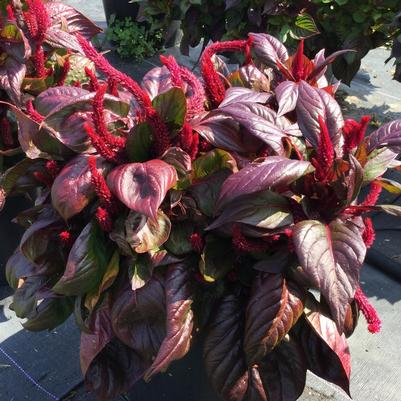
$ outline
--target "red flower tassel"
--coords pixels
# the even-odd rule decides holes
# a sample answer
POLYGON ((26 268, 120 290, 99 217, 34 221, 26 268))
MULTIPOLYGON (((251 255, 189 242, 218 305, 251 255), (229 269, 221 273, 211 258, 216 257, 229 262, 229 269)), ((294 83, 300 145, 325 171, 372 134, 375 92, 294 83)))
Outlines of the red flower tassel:
POLYGON ((97 158, 91 155, 88 159, 88 166, 91 173, 91 181, 97 195, 100 200, 101 204, 106 208, 110 210, 113 208, 113 198, 110 190, 107 185, 106 181, 104 177, 98 170, 96 164, 97 158))
POLYGON ((8 20, 11 21, 15 21, 16 18, 15 17, 14 9, 12 4, 7 4, 6 8, 7 16, 8 20))
POLYGON ((202 76, 205 83, 206 92, 209 100, 211 103, 212 107, 217 107, 223 100, 225 96, 225 88, 224 84, 215 70, 212 60, 212 58, 217 52, 234 51, 244 51, 248 42, 244 40, 233 40, 235 41, 220 42, 216 42, 206 48, 202 55, 200 64, 202 76))
POLYGON ((57 83, 57 86, 64 86, 67 76, 71 68, 69 57, 67 57, 64 61, 64 63, 61 69, 60 76, 57 83))
POLYGON ((160 55, 160 59, 162 63, 166 66, 170 73, 170 75, 173 86, 177 87, 182 88, 183 84, 183 82, 181 76, 181 70, 174 57, 170 55, 170 56, 166 57, 162 55, 160 55))
POLYGON ((118 90, 118 83, 114 80, 109 78, 108 81, 108 89, 110 94, 116 97, 120 96, 119 95, 118 90))
POLYGON ((382 190, 382 189, 381 185, 374 181, 370 183, 370 189, 365 199, 360 205, 361 206, 373 206, 376 204, 382 190))
POLYGON ((365 228, 362 236, 366 247, 368 249, 373 245, 375 238, 375 232, 371 218, 368 217, 364 219, 365 228))
POLYGON ((83 127, 85 130, 90 139, 93 146, 100 155, 106 160, 115 163, 119 163, 119 159, 116 155, 114 151, 110 150, 109 148, 103 139, 98 135, 97 134, 93 128, 89 123, 84 123, 83 127))
POLYGON ((98 207, 96 213, 96 218, 102 230, 106 232, 110 232, 112 229, 112 220, 110 215, 108 211, 102 207, 98 207))
POLYGON ((292 73, 296 81, 299 81, 305 79, 305 71, 303 57, 304 59, 304 41, 305 40, 301 39, 292 65, 292 73))
POLYGON ((262 252, 267 250, 270 244, 257 242, 256 240, 252 241, 248 239, 242 234, 240 229, 238 225, 234 223, 232 234, 232 242, 233 246, 237 251, 244 252, 262 252))
POLYGON ((85 73, 89 80, 89 90, 92 91, 98 91, 99 87, 99 83, 97 78, 94 72, 90 68, 86 67, 85 68, 85 73))
POLYGON ((367 115, 362 117, 360 123, 354 120, 350 119, 346 120, 343 129, 343 135, 344 139, 343 152, 346 154, 350 152, 361 143, 364 138, 367 128, 372 117, 367 115))
POLYGON ((382 323, 374 307, 371 305, 366 296, 360 288, 358 288, 355 293, 355 297, 354 298, 359 308, 363 314, 368 324, 368 330, 372 333, 376 333, 380 332, 382 323))
POLYGON ((323 118, 319 114, 318 119, 320 130, 320 134, 318 147, 317 152, 317 158, 312 160, 313 164, 316 169, 315 174, 318 181, 327 182, 330 173, 334 162, 335 154, 333 146, 328 129, 326 123, 323 118))

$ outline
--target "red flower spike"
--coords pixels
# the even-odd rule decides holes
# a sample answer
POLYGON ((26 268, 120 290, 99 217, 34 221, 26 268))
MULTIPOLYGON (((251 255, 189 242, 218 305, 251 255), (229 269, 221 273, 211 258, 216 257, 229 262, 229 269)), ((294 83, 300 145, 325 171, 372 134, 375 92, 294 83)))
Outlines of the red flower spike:
POLYGON ((352 119, 346 120, 343 129, 343 133, 344 141, 343 150, 345 154, 350 152, 361 143, 364 138, 366 131, 372 117, 367 115, 361 118, 360 123, 352 119))
POLYGON ((198 149, 202 152, 206 152, 210 151, 213 147, 210 143, 203 139, 201 139, 199 145, 198 149))
POLYGON ((42 44, 44 40, 47 31, 50 26, 51 22, 50 23, 50 18, 41 0, 26 0, 27 5, 29 10, 26 14, 30 14, 30 19, 35 19, 36 23, 35 29, 30 33, 31 37, 35 40, 37 44, 42 44))
POLYGON ((366 296, 360 288, 358 288, 355 293, 355 297, 354 298, 359 308, 363 314, 368 324, 368 329, 372 334, 380 332, 382 323, 375 309, 370 303, 366 296))
POLYGON ((193 140, 191 146, 190 154, 191 158, 191 160, 195 160, 197 156, 199 149, 199 134, 195 132, 193 132, 192 135, 193 140))
POLYGON ((80 81, 78 80, 74 81, 72 84, 72 86, 75 87, 81 88, 82 86, 80 81))
POLYGON ((365 228, 362 236, 366 247, 368 249, 373 245, 375 238, 375 232, 371 218, 368 217, 364 219, 365 228))
POLYGON ((108 90, 110 94, 116 97, 120 96, 119 95, 118 90, 118 83, 114 80, 109 78, 108 81, 108 90))
POLYGON ((102 157, 108 161, 115 163, 119 163, 119 159, 114 151, 110 150, 109 148, 104 141, 95 131, 92 126, 88 123, 84 123, 83 127, 85 130, 90 139, 93 146, 96 150, 102 157))
POLYGON ((191 87, 192 91, 192 96, 188 99, 187 116, 186 114, 187 121, 191 119, 197 114, 205 110, 205 106, 206 96, 204 88, 202 84, 198 78, 187 68, 180 66, 182 80, 187 83, 191 87))
POLYGON ((374 181, 370 183, 370 188, 369 192, 364 200, 360 205, 361 206, 373 206, 376 204, 382 190, 382 189, 381 185, 374 181))
POLYGON ((93 122, 98 136, 101 137, 104 142, 113 152, 117 153, 124 149, 126 142, 126 138, 116 136, 109 132, 106 125, 105 121, 104 110, 104 97, 108 87, 107 84, 99 86, 92 103, 93 109, 93 122))
POLYGON ((105 57, 96 51, 96 50, 81 34, 75 34, 86 57, 90 59, 95 65, 97 69, 105 74, 110 79, 112 79, 126 89, 133 95, 140 106, 145 109, 153 106, 150 98, 144 90, 140 87, 138 83, 128 76, 112 67, 105 57))
POLYGON ((15 17, 14 9, 12 4, 7 4, 6 9, 7 17, 9 21, 15 21, 16 18, 15 17))
POLYGON ((113 201, 111 192, 107 185, 106 181, 103 175, 97 170, 96 161, 96 157, 90 156, 88 159, 88 166, 91 173, 91 181, 97 195, 100 200, 101 204, 106 208, 110 210, 113 208, 113 201))
POLYGON ((248 41, 240 40, 233 40, 235 41, 220 42, 216 42, 206 48, 202 55, 200 65, 203 78, 205 85, 207 96, 213 107, 217 107, 221 103, 225 96, 225 88, 224 84, 215 70, 212 60, 213 55, 219 52, 234 51, 244 51, 248 41))
POLYGON ((146 116, 147 116, 147 120, 151 126, 153 131, 154 137, 154 148, 153 150, 156 156, 161 156, 170 146, 169 132, 167 127, 163 120, 162 120, 160 116, 154 108, 148 108, 146 116))
POLYGON ((245 65, 248 65, 253 63, 252 58, 251 47, 254 40, 254 39, 251 35, 246 42, 245 51, 245 65))
POLYGON ((184 123, 183 127, 180 132, 180 145, 183 150, 188 153, 190 153, 193 140, 193 131, 191 125, 187 123, 184 123))
POLYGON ((47 161, 45 165, 47 171, 54 180, 57 176, 60 170, 57 161, 53 160, 49 160, 51 161, 47 161))
POLYGON ((96 218, 99 224, 101 229, 106 232, 110 232, 112 229, 112 220, 110 215, 108 211, 102 207, 98 207, 96 213, 96 218))
POLYGON ((49 70, 45 68, 47 67, 45 65, 46 61, 44 51, 42 45, 37 45, 36 49, 33 55, 33 63, 35 67, 36 77, 40 78, 44 78, 48 76, 49 74, 49 70))
POLYGON ((201 235, 201 234, 194 232, 195 233, 191 234, 190 239, 191 245, 194 251, 200 254, 202 253, 204 246, 204 241, 201 235))
POLYGON ((65 81, 69 72, 71 68, 71 64, 68 56, 64 61, 64 63, 61 69, 60 76, 57 83, 57 86, 63 86, 65 83, 65 81))
POLYGON ((0 132, 2 140, 3 143, 6 148, 11 148, 14 144, 14 140, 12 134, 11 125, 9 121, 6 117, 3 117, 0 121, 0 132))
POLYGON ((97 78, 95 74, 91 68, 85 67, 85 73, 86 75, 89 79, 89 90, 92 91, 97 91, 99 88, 99 83, 97 78))
POLYGON ((31 119, 40 124, 40 123, 44 121, 45 117, 40 114, 40 113, 36 111, 33 105, 32 100, 28 100, 26 104, 26 109, 28 114, 31 119))
POLYGON ((292 66, 292 74, 297 82, 298 81, 305 79, 304 59, 304 41, 302 38, 299 43, 298 47, 292 66))
POLYGON ((333 146, 328 129, 326 123, 323 118, 319 114, 318 118, 320 129, 320 135, 317 153, 317 158, 313 161, 316 169, 315 175, 318 180, 323 182, 327 181, 334 162, 335 154, 333 146))
POLYGON ((169 70, 171 79, 173 86, 177 87, 182 88, 183 82, 181 76, 181 70, 174 57, 170 55, 170 56, 166 57, 162 55, 160 55, 160 60, 167 69, 169 70))
POLYGON ((263 243, 252 241, 248 239, 242 234, 240 229, 238 225, 234 223, 232 234, 232 242, 234 249, 240 252, 261 252, 265 251, 271 245, 268 243, 263 243))

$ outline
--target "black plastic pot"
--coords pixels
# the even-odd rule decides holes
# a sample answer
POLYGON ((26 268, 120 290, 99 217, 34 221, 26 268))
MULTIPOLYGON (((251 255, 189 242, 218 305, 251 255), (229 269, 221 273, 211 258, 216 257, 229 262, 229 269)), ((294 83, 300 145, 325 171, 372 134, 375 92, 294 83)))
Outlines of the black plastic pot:
POLYGON ((9 257, 10 257, 18 245, 25 228, 11 222, 11 221, 18 213, 28 208, 31 204, 27 200, 21 197, 7 199, 4 209, 0 213, 0 286, 6 284, 5 273, 5 266, 9 257))
POLYGON ((138 13, 139 7, 138 3, 129 3, 129 0, 103 0, 103 4, 106 17, 106 20, 109 21, 110 17, 114 14, 117 19, 123 19, 127 17, 130 17, 135 19, 138 13))

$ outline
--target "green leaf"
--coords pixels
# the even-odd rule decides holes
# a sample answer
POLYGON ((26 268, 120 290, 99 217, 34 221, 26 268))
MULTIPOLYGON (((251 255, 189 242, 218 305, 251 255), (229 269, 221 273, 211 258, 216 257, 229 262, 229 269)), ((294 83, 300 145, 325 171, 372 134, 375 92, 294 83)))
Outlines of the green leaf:
POLYGON ((181 128, 184 122, 186 114, 187 109, 186 102, 186 98, 184 92, 179 88, 174 87, 166 92, 160 94, 154 98, 152 102, 153 106, 158 112, 164 121, 168 124, 170 128, 175 129, 181 128))
POLYGON ((140 254, 134 261, 133 266, 129 270, 129 274, 133 291, 137 290, 143 287, 151 278, 154 267, 151 262, 151 260, 147 254, 140 254))
POLYGON ((378 177, 382 175, 392 164, 397 156, 397 154, 386 148, 380 148, 375 150, 368 155, 368 159, 363 169, 363 177, 364 183, 368 183, 374 180, 378 177))
POLYGON ((192 223, 188 221, 183 221, 181 222, 174 222, 168 241, 164 245, 167 250, 175 255, 183 255, 192 252, 192 246, 190 242, 190 235, 194 232, 194 228, 192 223))
POLYGON ((342 6, 348 3, 348 0, 335 0, 335 1, 338 5, 342 6))
POLYGON ((294 38, 298 39, 302 38, 306 38, 320 33, 312 16, 306 13, 303 13, 298 15, 295 19, 295 29, 292 29, 290 33, 294 38))
POLYGON ((387 191, 394 194, 401 194, 401 185, 399 182, 392 180, 384 178, 379 179, 381 180, 376 180, 376 184, 377 183, 383 188, 387 191))
POLYGON ((359 10, 356 10, 352 15, 353 18, 355 22, 360 23, 364 22, 366 18, 366 14, 363 12, 359 10))
POLYGON ((148 122, 144 122, 137 125, 130 133, 127 140, 126 149, 130 162, 145 162, 151 158, 151 151, 153 139, 152 129, 148 122))
POLYGON ((213 282, 224 277, 233 267, 234 261, 234 257, 231 245, 231 239, 223 238, 213 235, 208 235, 206 238, 204 251, 199 262, 199 269, 205 280, 209 282, 213 282))
POLYGON ((220 170, 227 168, 233 171, 237 169, 236 162, 234 158, 226 151, 219 149, 215 149, 198 158, 193 162, 193 173, 194 179, 201 179, 206 177, 220 170))
POLYGON ((83 230, 75 242, 70 252, 65 271, 63 275, 53 288, 54 292, 66 295, 82 295, 95 289, 99 286, 105 273, 113 251, 105 235, 96 222, 90 222, 83 230))

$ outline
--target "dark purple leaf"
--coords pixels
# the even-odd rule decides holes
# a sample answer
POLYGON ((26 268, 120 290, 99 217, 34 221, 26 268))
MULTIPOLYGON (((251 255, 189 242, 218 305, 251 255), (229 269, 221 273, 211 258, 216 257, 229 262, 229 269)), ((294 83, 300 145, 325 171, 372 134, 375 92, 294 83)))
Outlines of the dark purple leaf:
POLYGON ((303 311, 303 303, 304 295, 295 283, 289 282, 280 274, 259 273, 255 278, 253 282, 251 292, 246 311, 246 318, 244 344, 244 349, 249 367, 261 362, 263 358, 277 346, 296 323, 303 311))
POLYGON ((312 283, 321 292, 329 306, 332 315, 340 332, 344 330, 344 323, 348 305, 352 300, 359 283, 360 270, 366 254, 366 248, 360 232, 356 227, 349 223, 334 221, 328 225, 316 220, 307 220, 296 224, 293 230, 293 239, 296 252, 300 263, 305 273, 312 283))
POLYGON ((298 83, 290 81, 284 81, 277 86, 275 90, 277 100, 279 107, 277 114, 278 117, 285 115, 285 114, 294 110, 297 104, 298 98, 298 83))
POLYGON ((160 210, 156 214, 156 219, 149 218, 144 215, 131 211, 125 221, 126 241, 135 253, 145 253, 149 251, 157 249, 166 242, 169 237, 171 229, 171 223, 168 217, 160 210))
POLYGON ((233 294, 227 294, 221 301, 216 309, 208 329, 204 344, 204 355, 206 371, 213 386, 217 393, 226 401, 240 401, 244 400, 248 385, 247 367, 245 363, 242 347, 244 308, 243 300, 233 294))
POLYGON ((277 191, 287 186, 304 175, 314 170, 309 162, 293 160, 278 156, 271 156, 260 162, 255 162, 251 163, 238 172, 227 178, 222 187, 218 203, 219 209, 226 204, 237 198, 237 197, 269 189, 277 191))
POLYGON ((385 124, 371 134, 369 136, 367 140, 368 147, 368 151, 371 152, 380 147, 386 146, 390 150, 396 153, 401 153, 401 119, 398 119, 385 124))
POLYGON ((14 104, 21 105, 21 86, 25 77, 26 73, 26 65, 18 61, 11 57, 7 57, 0 67, 0 88, 7 92, 8 95, 14 104))
POLYGON ((261 272, 278 274, 284 272, 286 268, 290 266, 293 258, 291 254, 285 250, 283 251, 278 251, 270 255, 264 256, 264 258, 253 265, 253 269, 261 272))
MULTIPOLYGON (((163 155, 161 159, 176 169, 178 178, 181 182, 185 180, 188 176, 192 168, 192 164, 190 155, 178 147, 169 148, 163 155)), ((182 183, 185 184, 185 182, 182 183)))
POLYGON ((147 72, 142 80, 142 88, 147 92, 151 99, 154 99, 158 95, 162 93, 166 92, 173 87, 171 80, 171 76, 169 70, 164 66, 162 67, 156 67, 147 72))
POLYGON ((302 322, 300 333, 300 339, 303 346, 308 364, 308 369, 320 377, 339 386, 349 395, 349 384, 351 367, 350 360, 350 353, 345 335, 338 332, 335 322, 329 317, 327 311, 310 296, 306 306, 306 315, 305 322, 302 322))
POLYGON ((249 103, 235 103, 219 109, 222 112, 230 116, 244 128, 246 132, 265 143, 276 155, 284 155, 284 148, 282 142, 282 138, 286 136, 286 133, 279 127, 265 118, 261 113, 270 113, 268 107, 261 105, 249 103))
POLYGON ((225 9, 228 10, 231 8, 232 8, 240 4, 241 0, 225 0, 225 5, 226 5, 225 9))
POLYGON ((292 216, 289 210, 289 205, 287 199, 280 195, 270 191, 263 191, 263 192, 242 197, 230 203, 224 208, 222 214, 206 229, 211 230, 227 223, 237 222, 267 229, 274 229, 292 224, 292 216))
MULTIPOLYGON (((92 176, 88 164, 88 156, 84 155, 78 155, 65 166, 56 178, 52 186, 51 193, 52 202, 53 206, 65 220, 67 220, 79 213, 88 205, 95 195, 95 190, 91 182, 92 176)), ((97 158, 96 164, 98 171, 106 172, 107 168, 107 164, 102 158, 97 158)))
POLYGON ((162 160, 155 159, 144 163, 134 163, 122 165, 111 171, 107 178, 108 185, 113 193, 129 208, 157 220, 157 212, 169 189, 175 185, 177 180, 177 174, 174 168, 162 160))
POLYGON ((88 223, 85 227, 74 243, 69 254, 65 270, 63 275, 55 285, 53 291, 60 294, 69 295, 82 295, 98 287, 102 279, 114 250, 108 244, 103 231, 102 232, 96 223, 88 223))
POLYGON ((276 66, 277 60, 284 64, 288 58, 288 54, 287 50, 283 44, 279 40, 268 34, 260 33, 250 33, 249 36, 253 38, 252 48, 257 56, 263 62, 267 64, 267 65, 276 66))
POLYGON ((394 216, 401 217, 401 206, 396 205, 392 204, 387 204, 389 205, 384 204, 382 205, 371 206, 372 210, 373 210, 386 213, 394 216))
POLYGON ((193 313, 191 309, 192 302, 192 292, 191 288, 192 272, 188 263, 183 263, 170 266, 166 274, 165 289, 167 317, 166 322, 166 336, 161 345, 158 353, 150 368, 146 372, 144 377, 146 381, 156 374, 167 369, 171 362, 182 358, 189 350, 193 326, 193 313))
POLYGON ((306 139, 311 143, 313 147, 317 148, 320 136, 320 128, 318 120, 319 115, 323 118, 327 125, 332 142, 339 156, 341 153, 340 144, 341 132, 344 122, 339 104, 335 100, 332 96, 322 89, 313 87, 304 81, 300 81, 299 86, 299 91, 298 100, 296 108, 298 125, 306 139))
POLYGON ((134 291, 130 288, 126 289, 118 298, 113 306, 112 313, 112 327, 114 332, 118 339, 138 354, 144 362, 147 369, 150 366, 158 353, 161 344, 166 335, 166 308, 165 301, 164 282, 158 277, 153 276, 143 287, 134 291))
POLYGON ((359 193, 363 183, 363 178, 364 172, 358 160, 351 154, 349 155, 350 163, 350 169, 348 175, 346 179, 347 191, 347 204, 349 204, 356 199, 359 193))
POLYGON ((30 44, 22 29, 19 28, 15 23, 11 22, 7 22, 3 28, 0 34, 0 47, 2 51, 20 63, 25 64, 27 60, 31 57, 32 51, 30 44))
POLYGON ((305 386, 307 365, 305 357, 304 351, 295 339, 291 337, 289 340, 285 339, 270 353, 269 353, 261 363, 259 369, 259 373, 262 380, 266 395, 266 400, 283 401, 296 401, 300 397, 304 390, 305 386))
POLYGON ((191 121, 191 127, 209 143, 218 148, 229 151, 244 152, 255 152, 262 147, 261 141, 244 134, 241 132, 239 124, 232 118, 223 114, 219 112, 210 112, 191 121))
POLYGON ((221 108, 227 106, 231 104, 242 103, 266 103, 272 95, 270 93, 262 92, 257 92, 251 89, 240 87, 232 87, 227 89, 226 94, 224 99, 219 106, 221 108))

